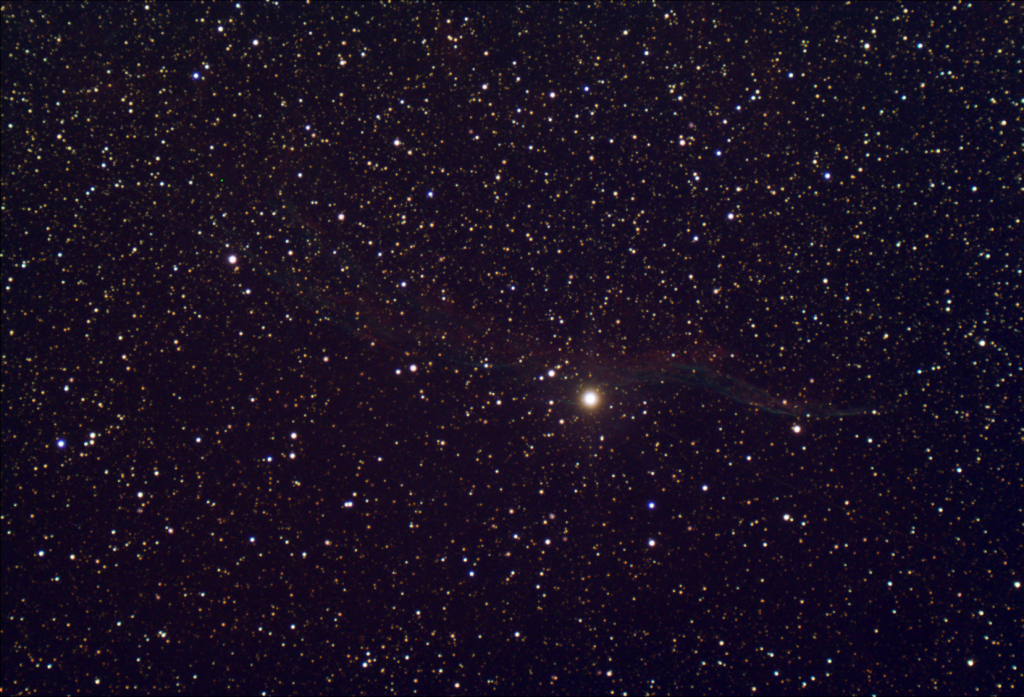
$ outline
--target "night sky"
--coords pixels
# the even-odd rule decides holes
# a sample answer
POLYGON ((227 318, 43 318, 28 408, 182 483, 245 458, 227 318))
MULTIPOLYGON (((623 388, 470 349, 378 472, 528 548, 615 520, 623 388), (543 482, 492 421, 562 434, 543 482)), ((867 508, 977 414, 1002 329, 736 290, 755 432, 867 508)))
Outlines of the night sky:
POLYGON ((853 693, 1017 694, 1024 689, 1022 338, 1022 69, 1024 14, 1016 3, 596 4, 7 3, 2 8, 2 693, 794 694, 853 693))

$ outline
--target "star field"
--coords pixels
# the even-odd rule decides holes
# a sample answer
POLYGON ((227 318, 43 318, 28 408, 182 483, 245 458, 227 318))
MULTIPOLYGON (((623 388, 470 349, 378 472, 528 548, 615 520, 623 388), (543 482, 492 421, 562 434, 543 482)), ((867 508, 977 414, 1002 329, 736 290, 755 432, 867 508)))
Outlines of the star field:
POLYGON ((1018 694, 1022 688, 1022 419, 1021 89, 1023 15, 1014 3, 443 3, 156 3, 7 4, 2 7, 2 692, 9 694, 1018 694))

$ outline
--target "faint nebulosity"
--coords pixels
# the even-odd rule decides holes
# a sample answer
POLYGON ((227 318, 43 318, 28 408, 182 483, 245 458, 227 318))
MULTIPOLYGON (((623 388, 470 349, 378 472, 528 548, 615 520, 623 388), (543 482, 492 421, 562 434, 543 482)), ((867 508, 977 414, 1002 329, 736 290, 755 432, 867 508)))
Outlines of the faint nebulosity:
POLYGON ((1018 694, 1023 688, 1022 503, 1021 92, 1024 17, 1015 3, 321 3, 155 3, 9 3, 2 9, 2 691, 6 694, 1018 694))

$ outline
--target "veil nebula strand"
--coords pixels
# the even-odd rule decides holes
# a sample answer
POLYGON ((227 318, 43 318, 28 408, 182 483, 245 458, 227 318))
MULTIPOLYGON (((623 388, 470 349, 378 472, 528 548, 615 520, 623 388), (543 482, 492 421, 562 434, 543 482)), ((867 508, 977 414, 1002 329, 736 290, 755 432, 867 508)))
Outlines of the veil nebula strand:
MULTIPOLYGON (((702 346, 699 337, 684 354, 661 337, 639 333, 625 339, 597 340, 590 331, 586 340, 563 331, 548 331, 546 338, 531 331, 528 317, 521 328, 495 320, 496 315, 465 307, 451 298, 451 293, 418 291, 415 284, 401 279, 414 277, 412 269, 404 272, 374 270, 374 254, 356 250, 349 233, 336 220, 313 221, 284 193, 266 200, 261 232, 230 227, 215 219, 209 222, 221 244, 245 256, 249 263, 298 302, 349 335, 390 353, 413 359, 496 373, 506 380, 525 380, 559 365, 562 379, 575 374, 578 380, 595 379, 606 389, 646 384, 707 389, 733 401, 761 411, 799 419, 810 419, 878 413, 876 408, 845 408, 778 397, 740 378, 722 372, 710 364, 723 352, 720 347, 702 346), (285 255, 273 240, 283 240, 289 248, 285 255), (266 230, 268 218, 278 229, 266 230)), ((598 405, 598 392, 588 392, 581 398, 588 408, 598 405)), ((626 314, 637 313, 623 305, 626 314)))

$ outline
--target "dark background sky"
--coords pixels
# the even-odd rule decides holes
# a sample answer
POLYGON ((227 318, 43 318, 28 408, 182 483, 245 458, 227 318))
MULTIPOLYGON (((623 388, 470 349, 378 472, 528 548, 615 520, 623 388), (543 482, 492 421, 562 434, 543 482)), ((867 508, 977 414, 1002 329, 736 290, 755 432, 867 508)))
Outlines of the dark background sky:
POLYGON ((619 694, 1019 693, 1022 688, 1021 273, 1021 8, 1015 3, 598 4, 22 3, 2 7, 2 689, 4 693, 356 693, 619 694))

